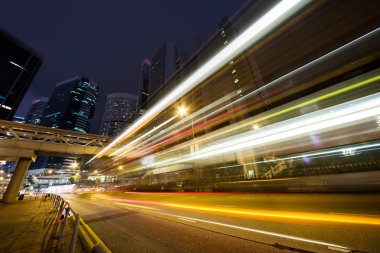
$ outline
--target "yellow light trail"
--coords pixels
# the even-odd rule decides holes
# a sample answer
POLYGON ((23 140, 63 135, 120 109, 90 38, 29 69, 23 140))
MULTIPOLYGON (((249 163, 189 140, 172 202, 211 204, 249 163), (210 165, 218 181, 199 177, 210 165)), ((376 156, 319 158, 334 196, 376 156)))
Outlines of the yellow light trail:
POLYGON ((145 205, 150 205, 166 207, 177 209, 182 209, 197 212, 203 212, 224 215, 235 215, 250 218, 255 218, 259 217, 266 218, 287 219, 308 221, 341 223, 354 224, 371 225, 380 226, 380 216, 367 216, 359 214, 320 213, 304 212, 282 211, 260 210, 237 208, 215 207, 197 205, 193 205, 165 202, 165 203, 149 200, 150 201, 142 200, 134 200, 100 197, 96 197, 104 200, 113 201, 117 204, 148 209, 152 208, 145 205), (124 202, 139 203, 143 205, 130 204, 124 202))
POLYGON ((316 213, 301 212, 279 211, 260 210, 238 209, 232 209, 213 207, 191 205, 187 205, 171 203, 160 203, 159 205, 175 208, 184 209, 194 211, 199 211, 208 212, 225 215, 241 215, 247 217, 255 217, 278 218, 285 218, 299 220, 314 221, 329 222, 346 223, 355 224, 376 225, 380 225, 380 218, 369 216, 347 215, 316 213))

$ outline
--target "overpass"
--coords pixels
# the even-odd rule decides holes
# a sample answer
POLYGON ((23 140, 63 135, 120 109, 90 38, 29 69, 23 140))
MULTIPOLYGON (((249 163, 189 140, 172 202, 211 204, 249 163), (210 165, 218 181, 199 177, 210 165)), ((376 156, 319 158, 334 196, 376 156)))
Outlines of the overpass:
POLYGON ((65 156, 86 158, 94 155, 98 153, 106 146, 110 139, 110 137, 72 131, 19 123, 2 120, 0 120, 0 160, 11 161, 17 161, 16 169, 13 175, 5 193, 2 202, 7 203, 17 201, 17 194, 21 187, 27 173, 30 163, 35 160, 37 156, 65 156))

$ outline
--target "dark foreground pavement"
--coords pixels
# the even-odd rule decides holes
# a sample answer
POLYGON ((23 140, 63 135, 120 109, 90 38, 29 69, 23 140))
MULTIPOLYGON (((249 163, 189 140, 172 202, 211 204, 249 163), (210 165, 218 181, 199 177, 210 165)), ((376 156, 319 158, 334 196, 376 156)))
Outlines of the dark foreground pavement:
MULTIPOLYGON (((58 236, 54 237, 53 232, 59 233, 59 227, 56 222, 57 216, 57 212, 53 210, 51 202, 38 199, 33 200, 25 199, 13 204, 0 204, 0 252, 56 252, 56 248, 58 241, 58 236)), ((64 237, 60 252, 69 252, 71 234, 69 229, 65 229, 64 237)), ((77 244, 75 252, 81 252, 80 246, 77 244)))

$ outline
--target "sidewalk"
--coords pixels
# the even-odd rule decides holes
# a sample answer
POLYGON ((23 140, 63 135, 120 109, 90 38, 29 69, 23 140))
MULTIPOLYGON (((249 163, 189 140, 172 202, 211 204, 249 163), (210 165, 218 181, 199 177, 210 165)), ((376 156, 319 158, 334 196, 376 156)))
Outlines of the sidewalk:
MULTIPOLYGON (((56 252, 56 246, 58 241, 57 236, 53 239, 53 231, 58 236, 60 226, 56 222, 57 216, 57 212, 52 209, 52 204, 49 200, 45 201, 39 199, 31 200, 27 196, 25 199, 14 204, 4 204, 0 203, 0 252, 29 252, 56 252)), ((66 226, 62 244, 60 252, 69 252, 71 237, 71 232, 68 226, 66 226)), ((77 245, 75 251, 76 252, 82 252, 79 245, 77 245)))

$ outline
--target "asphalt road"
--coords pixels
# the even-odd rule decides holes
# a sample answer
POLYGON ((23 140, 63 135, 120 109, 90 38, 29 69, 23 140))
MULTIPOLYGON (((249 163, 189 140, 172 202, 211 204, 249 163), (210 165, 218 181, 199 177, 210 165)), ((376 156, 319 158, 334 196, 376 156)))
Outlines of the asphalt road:
POLYGON ((358 252, 380 252, 380 194, 359 194, 355 195, 339 194, 246 194, 224 193, 127 193, 63 195, 80 214, 83 218, 113 252, 277 252, 358 252))

